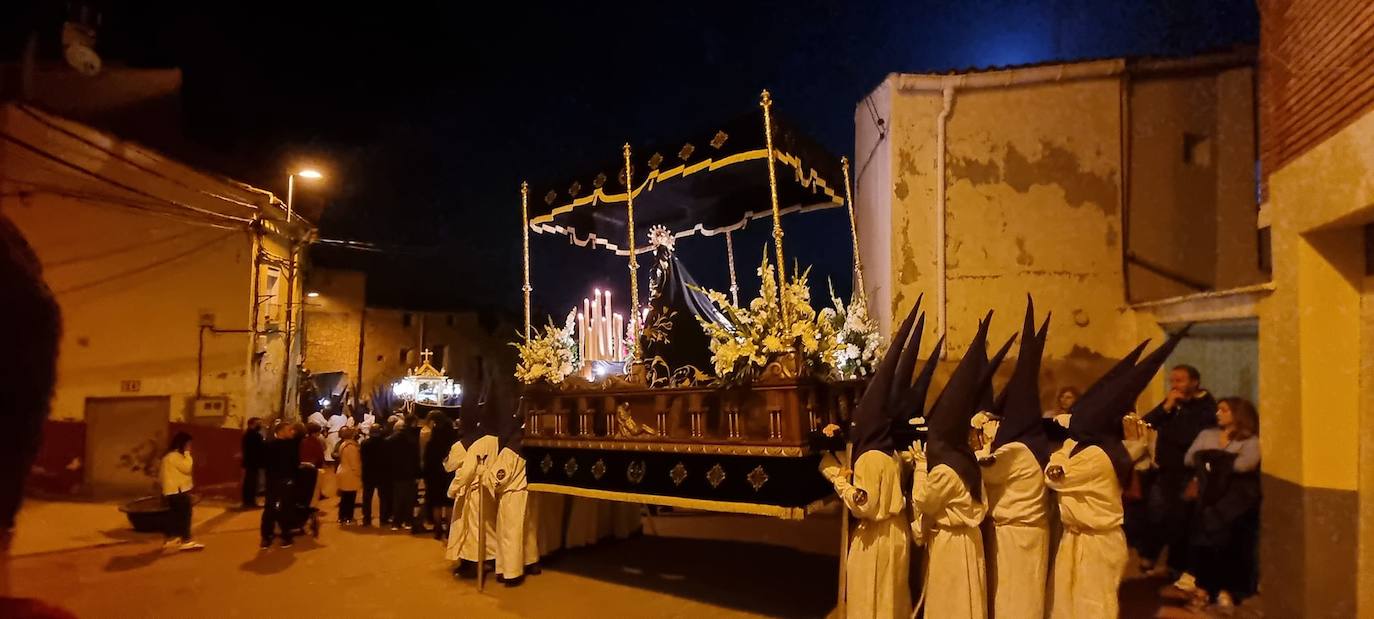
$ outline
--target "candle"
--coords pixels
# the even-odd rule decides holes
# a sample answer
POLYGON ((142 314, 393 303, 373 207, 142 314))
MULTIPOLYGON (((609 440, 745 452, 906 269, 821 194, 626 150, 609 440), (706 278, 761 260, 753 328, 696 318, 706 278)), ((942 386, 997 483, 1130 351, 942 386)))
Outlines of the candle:
POLYGON ((623 318, 620 313, 613 314, 613 329, 615 360, 624 360, 625 354, 623 347, 623 335, 624 331, 623 318))
POLYGON ((594 299, 591 316, 592 324, 591 332, 592 340, 591 346, 592 350, 592 358, 598 360, 603 358, 602 355, 601 334, 602 330, 601 318, 602 308, 602 297, 600 289, 594 290, 594 299))
POLYGON ((603 331, 603 344, 607 361, 611 360, 614 355, 613 340, 614 342, 611 320, 612 316, 611 303, 611 291, 607 290, 604 297, 605 305, 602 314, 604 328, 603 331))
POLYGON ((590 337, 590 322, 592 318, 590 300, 584 297, 583 308, 583 321, 581 326, 583 331, 583 354, 582 358, 585 363, 591 361, 591 353, 592 341, 590 337))
POLYGON ((581 312, 577 312, 578 348, 579 358, 585 361, 586 357, 586 324, 585 315, 581 312))

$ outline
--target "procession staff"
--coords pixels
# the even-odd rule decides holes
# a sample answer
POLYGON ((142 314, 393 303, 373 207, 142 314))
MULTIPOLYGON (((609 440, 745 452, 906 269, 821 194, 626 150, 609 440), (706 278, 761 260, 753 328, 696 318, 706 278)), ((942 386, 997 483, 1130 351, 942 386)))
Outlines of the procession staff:
POLYGON ((918 532, 918 543, 926 544, 928 564, 924 582, 925 617, 984 619, 987 614, 984 550, 980 525, 986 514, 981 474, 968 438, 970 423, 992 376, 1011 344, 1010 339, 990 362, 986 355, 986 338, 991 316, 989 311, 965 355, 960 361, 927 417, 929 429, 926 445, 914 444, 911 454, 916 464, 912 485, 913 530, 918 532))
POLYGON ((896 453, 892 433, 894 419, 902 412, 897 404, 910 388, 910 373, 894 377, 900 361, 909 355, 912 365, 919 345, 920 331, 907 342, 919 308, 919 303, 905 319, 894 336, 890 347, 854 411, 851 437, 855 459, 852 475, 832 453, 822 456, 820 471, 834 486, 837 494, 857 520, 842 568, 847 581, 845 607, 847 618, 907 618, 912 610, 908 583, 910 539, 902 515, 904 511, 901 462, 896 453))
POLYGON ((533 568, 530 573, 538 572, 535 565, 539 560, 536 522, 531 516, 528 503, 529 496, 525 460, 522 453, 522 441, 525 418, 524 400, 514 412, 502 415, 499 440, 501 444, 500 451, 484 476, 483 483, 496 498, 498 504, 496 572, 507 587, 521 585, 528 568, 533 568))
POLYGON ((1122 418, 1133 409, 1134 402, 1188 329, 1182 330, 1137 364, 1133 363, 1148 342, 1142 344, 1093 385, 1073 407, 1069 430, 1071 435, 1060 450, 1051 456, 1046 472, 1046 484, 1056 492, 1063 529, 1053 564, 1053 585, 1049 616, 1055 619, 1094 619, 1119 616, 1118 591, 1128 554, 1122 527, 1124 514, 1121 491, 1132 470, 1132 459, 1124 447, 1122 418))
POLYGON ((1042 421, 1039 398, 1039 375, 1049 320, 1048 315, 1038 332, 1035 325, 1033 302, 1029 296, 1016 366, 993 411, 1000 419, 990 447, 979 454, 993 537, 986 540, 988 563, 987 581, 993 615, 999 619, 1042 619, 1044 615, 1049 556, 1049 498, 1042 472, 1049 460, 1050 446, 1042 421))
POLYGON ((493 397, 493 380, 486 368, 481 367, 481 387, 478 391, 479 397, 471 405, 465 404, 462 416, 463 438, 459 443, 467 443, 462 460, 449 487, 449 496, 455 499, 454 507, 455 513, 462 513, 461 522, 455 522, 451 529, 445 558, 460 561, 453 574, 466 578, 477 577, 477 563, 495 559, 496 553, 496 502, 489 490, 482 487, 478 474, 481 463, 494 460, 499 447, 496 431, 496 414, 500 404, 499 399, 493 397), (483 500, 479 500, 478 492, 484 493, 483 500), (484 537, 480 546, 478 537, 484 537))

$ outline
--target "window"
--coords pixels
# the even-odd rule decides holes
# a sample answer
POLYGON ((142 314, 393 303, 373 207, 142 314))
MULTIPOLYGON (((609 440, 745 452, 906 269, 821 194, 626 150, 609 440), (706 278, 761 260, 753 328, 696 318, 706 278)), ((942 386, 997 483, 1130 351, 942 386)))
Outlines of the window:
POLYGON ((402 314, 402 323, 403 327, 408 327, 412 326, 413 322, 413 314, 408 312, 402 314))
POLYGON ((452 314, 448 314, 446 317, 446 323, 449 328, 455 326, 455 316, 452 314))
POLYGON ((1183 138, 1183 163, 1204 167, 1211 166, 1211 144, 1210 137, 1202 134, 1184 133, 1183 138))
POLYGON ((398 361, 404 366, 409 366, 409 356, 411 352, 411 349, 407 347, 402 347, 399 352, 398 361))
POLYGON ((446 345, 435 345, 431 347, 432 356, 431 365, 439 370, 447 367, 446 350, 446 345))
POLYGON ((280 296, 281 274, 280 269, 270 266, 267 270, 265 285, 259 295, 258 302, 263 304, 265 310, 261 315, 264 323, 279 322, 282 311, 282 305, 279 301, 280 296))

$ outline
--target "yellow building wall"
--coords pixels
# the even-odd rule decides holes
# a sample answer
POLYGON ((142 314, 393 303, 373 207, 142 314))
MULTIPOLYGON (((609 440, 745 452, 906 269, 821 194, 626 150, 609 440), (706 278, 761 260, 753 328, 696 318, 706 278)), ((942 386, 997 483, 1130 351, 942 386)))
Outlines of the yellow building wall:
MULTIPOLYGON (((86 397, 171 395, 171 421, 185 420, 196 388, 198 340, 202 319, 212 319, 216 328, 248 329, 252 235, 242 230, 223 230, 150 215, 138 210, 91 203, 44 193, 0 197, 0 209, 15 222, 34 248, 44 266, 45 275, 60 304, 64 322, 52 419, 83 420, 86 397)), ((236 427, 247 413, 248 353, 250 334, 206 335, 201 388, 206 395, 228 395, 231 408, 223 424, 236 427)))
MULTIPOLYGON (((1261 309, 1261 439, 1266 479, 1265 528, 1262 556, 1284 558, 1265 561, 1262 571, 1267 604, 1281 616, 1353 616, 1357 610, 1356 593, 1374 587, 1370 561, 1374 534, 1369 515, 1374 508, 1374 488, 1361 455, 1370 453, 1370 409, 1368 373, 1360 375, 1368 357, 1368 322, 1360 314, 1366 283, 1361 225, 1374 221, 1374 113, 1369 113, 1268 177, 1275 292, 1261 309)), ((1359 616, 1374 614, 1366 593, 1359 616)))

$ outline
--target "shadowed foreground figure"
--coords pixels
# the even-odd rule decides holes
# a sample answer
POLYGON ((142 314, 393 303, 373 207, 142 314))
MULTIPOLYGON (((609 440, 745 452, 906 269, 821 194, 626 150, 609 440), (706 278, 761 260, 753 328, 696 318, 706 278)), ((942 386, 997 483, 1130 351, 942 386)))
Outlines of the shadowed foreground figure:
POLYGON ((0 341, 5 344, 0 359, 0 422, 7 430, 0 433, 0 618, 44 618, 71 617, 69 613, 34 600, 10 598, 9 555, 16 519, 22 500, 24 483, 41 442, 42 428, 50 409, 61 328, 60 309, 42 277, 40 262, 14 225, 0 213, 0 295, 6 320, 0 322, 0 341))

